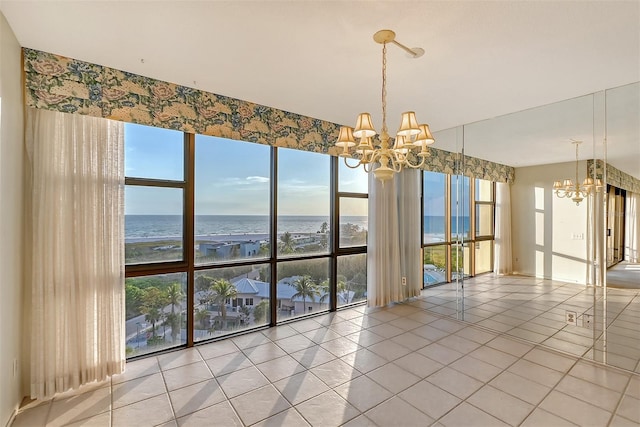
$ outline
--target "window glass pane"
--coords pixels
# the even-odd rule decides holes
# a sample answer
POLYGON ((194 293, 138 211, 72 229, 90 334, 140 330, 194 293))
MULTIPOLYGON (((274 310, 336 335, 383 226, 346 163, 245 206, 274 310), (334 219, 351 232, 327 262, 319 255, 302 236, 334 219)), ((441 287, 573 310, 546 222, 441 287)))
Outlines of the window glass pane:
POLYGON ((200 271, 195 274, 194 317, 194 341, 201 341, 245 329, 268 324, 270 319, 269 299, 270 293, 270 269, 268 264, 258 264, 258 265, 224 268, 200 271))
POLYGON ((488 202, 493 201, 493 186, 491 181, 480 179, 476 179, 475 198, 476 201, 486 201, 488 202))
POLYGON ((446 175, 441 173, 431 172, 425 171, 423 175, 423 192, 424 216, 423 220, 424 224, 424 232, 423 241, 425 244, 445 241, 445 207, 446 199, 445 191, 446 175))
POLYGON ((277 247, 278 255, 286 255, 306 253, 328 253, 328 244, 325 248, 322 243, 322 230, 329 224, 330 206, 330 156, 321 154, 289 149, 278 149, 278 210, 277 229, 279 241, 277 247))
POLYGON ((186 273, 170 274, 129 278, 125 280, 126 321, 125 325, 126 335, 126 352, 128 357, 144 354, 182 345, 186 343, 186 273))
POLYGON ((135 264, 153 262, 179 261, 183 259, 183 190, 174 188, 135 186, 125 186, 125 264, 135 264))
POLYGON ((455 175, 451 177, 451 236, 452 240, 456 240, 456 238, 467 240, 469 239, 470 225, 469 204, 469 177, 455 175))
POLYGON ((492 266, 493 262, 493 241, 489 240, 490 241, 480 241, 475 243, 475 274, 485 273, 493 270, 492 266))
POLYGON ((368 199, 340 197, 340 220, 339 237, 340 247, 349 247, 366 245, 367 241, 368 217, 368 199))
POLYGON ((337 262, 337 305, 342 306, 348 304, 366 300, 367 275, 366 254, 351 255, 338 257, 337 262))
POLYGON ((277 305, 278 321, 301 315, 324 310, 328 310, 330 301, 329 292, 329 258, 309 260, 282 262, 278 264, 277 305))
POLYGON ((264 145, 196 135, 195 190, 195 225, 196 263, 227 262, 231 260, 269 257, 270 215, 270 147, 264 145))
POLYGON ((470 261, 469 244, 465 242, 463 245, 457 244, 452 245, 451 249, 452 273, 452 280, 455 280, 457 276, 464 277, 469 277, 470 273, 470 261))
POLYGON ((491 204, 476 204, 476 236, 492 236, 494 232, 493 233, 494 213, 494 206, 491 204))
MULTIPOLYGON (((365 172, 363 167, 360 167, 353 169, 346 166, 343 158, 339 158, 338 161, 339 165, 338 176, 338 192, 364 193, 368 193, 368 174, 365 172)), ((349 165, 356 162, 352 159, 351 159, 349 165)))
POLYGON ((423 268, 423 283, 425 287, 436 284, 446 282, 446 259, 447 245, 439 245, 437 246, 432 246, 424 247, 423 268))
POLYGON ((124 127, 125 151, 125 176, 129 177, 184 181, 184 134, 178 131, 134 124, 125 123, 124 127))

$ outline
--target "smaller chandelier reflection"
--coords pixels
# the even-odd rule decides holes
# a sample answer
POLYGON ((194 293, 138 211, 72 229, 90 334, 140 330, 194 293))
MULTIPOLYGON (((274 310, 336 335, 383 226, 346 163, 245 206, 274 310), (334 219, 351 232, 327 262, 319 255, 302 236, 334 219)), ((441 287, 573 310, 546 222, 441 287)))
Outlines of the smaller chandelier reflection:
POLYGON ((569 179, 565 179, 562 181, 554 181, 553 188, 557 197, 562 198, 569 198, 578 205, 588 196, 600 191, 603 186, 600 179, 595 180, 590 177, 586 177, 581 185, 578 176, 578 154, 579 146, 583 141, 571 141, 575 146, 576 157, 575 164, 575 181, 569 179))

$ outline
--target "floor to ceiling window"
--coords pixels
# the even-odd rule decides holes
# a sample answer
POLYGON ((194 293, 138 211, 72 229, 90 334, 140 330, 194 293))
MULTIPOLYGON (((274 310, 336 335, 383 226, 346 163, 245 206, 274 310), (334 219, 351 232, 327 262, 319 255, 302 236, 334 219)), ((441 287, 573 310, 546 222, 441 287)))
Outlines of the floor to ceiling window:
POLYGON ((447 197, 450 180, 448 174, 427 171, 423 171, 423 286, 429 286, 450 281, 449 267, 450 263, 450 243, 449 234, 450 224, 449 220, 450 212, 448 208, 447 197))
POLYGON ((423 283, 425 287, 455 280, 459 277, 468 277, 492 271, 493 267, 494 220, 495 204, 495 184, 491 181, 428 171, 423 171, 423 269, 424 279, 423 283))
POLYGON ((188 192, 188 184, 185 152, 186 142, 184 133, 142 126, 125 125, 125 259, 127 276, 125 281, 126 299, 126 347, 128 355, 135 355, 166 348, 184 345, 187 341, 184 311, 187 288, 186 261, 188 257, 188 239, 185 233, 186 196, 188 192))
POLYGON ((125 126, 125 192, 126 306, 127 354, 131 357, 196 343, 363 301, 366 297, 367 177, 361 170, 338 167, 337 159, 326 155, 130 124, 125 126))
POLYGON ((366 300, 367 275, 366 250, 368 227, 368 176, 362 167, 353 169, 348 167, 342 159, 338 159, 338 186, 336 194, 337 216, 338 228, 336 249, 337 255, 337 273, 336 278, 337 298, 336 305, 341 306, 366 300))
POLYGON ((475 185, 473 201, 474 207, 474 238, 473 275, 489 272, 493 271, 494 224, 495 214, 495 184, 491 181, 480 179, 475 179, 475 185))

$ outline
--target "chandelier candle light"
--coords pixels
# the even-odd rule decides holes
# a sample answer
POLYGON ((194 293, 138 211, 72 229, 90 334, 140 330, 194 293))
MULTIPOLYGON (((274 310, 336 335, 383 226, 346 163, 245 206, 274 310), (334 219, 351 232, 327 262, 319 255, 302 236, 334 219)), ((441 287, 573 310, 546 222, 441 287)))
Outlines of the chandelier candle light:
POLYGON ((373 126, 370 113, 362 113, 358 115, 355 128, 344 126, 340 128, 339 136, 335 145, 343 150, 339 156, 344 158, 345 164, 349 167, 354 169, 362 165, 367 173, 373 170, 375 177, 383 183, 392 178, 394 173, 398 173, 405 167, 416 169, 422 167, 429 156, 428 146, 435 142, 427 124, 418 124, 415 113, 411 111, 402 113, 400 126, 392 146, 386 122, 386 51, 387 43, 393 43, 406 51, 415 58, 422 56, 425 50, 419 48, 409 48, 395 41, 395 33, 391 30, 380 30, 374 34, 373 39, 378 43, 383 45, 382 54, 382 126, 380 134, 380 144, 374 146, 373 138, 377 133, 373 126), (359 162, 353 166, 348 163, 347 158, 355 158, 359 162), (411 159, 417 157, 416 161, 412 163, 411 159), (359 141, 356 145, 356 137, 359 141))
POLYGON ((578 176, 578 149, 582 141, 572 141, 576 148, 575 184, 571 179, 565 179, 562 181, 554 181, 553 188, 557 197, 562 198, 570 198, 578 205, 586 197, 595 192, 599 192, 603 186, 602 182, 599 178, 594 181, 590 176, 585 178, 581 185, 578 176))

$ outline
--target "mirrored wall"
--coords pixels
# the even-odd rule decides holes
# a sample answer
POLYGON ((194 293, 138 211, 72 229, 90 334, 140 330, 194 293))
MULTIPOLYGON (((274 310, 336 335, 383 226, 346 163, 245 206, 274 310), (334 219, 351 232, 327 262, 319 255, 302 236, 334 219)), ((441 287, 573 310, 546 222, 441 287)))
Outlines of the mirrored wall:
MULTIPOLYGON (((509 208, 501 212, 501 221, 505 221, 505 211, 510 214, 510 238, 512 274, 459 274, 451 283, 425 290, 425 296, 439 302, 440 312, 491 330, 628 370, 640 372, 640 266, 638 256, 637 195, 640 191, 640 82, 462 126, 436 133, 436 138, 443 149, 516 167, 515 182, 509 186, 510 200, 496 201, 496 215, 506 202, 509 208)), ((463 170, 452 184, 462 196, 467 189, 463 170)), ((461 203, 450 208, 457 209, 457 221, 463 221, 467 207, 461 203)), ((471 250, 460 235, 460 245, 466 257, 471 250)))

